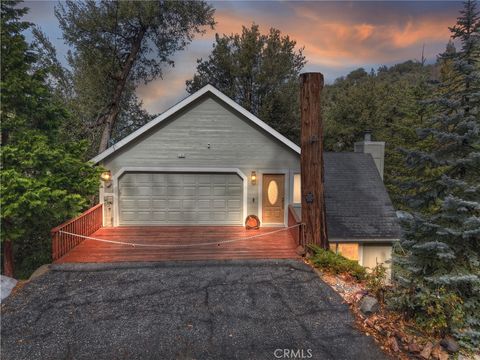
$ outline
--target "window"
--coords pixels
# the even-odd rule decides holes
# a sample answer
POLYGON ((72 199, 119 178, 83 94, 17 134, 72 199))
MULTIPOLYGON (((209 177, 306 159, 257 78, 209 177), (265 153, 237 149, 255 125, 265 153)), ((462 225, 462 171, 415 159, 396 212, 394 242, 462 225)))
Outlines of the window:
POLYGON ((301 175, 299 174, 294 174, 294 179, 293 184, 294 182, 293 191, 293 203, 301 203, 301 175))
POLYGON ((276 181, 275 180, 271 180, 268 186, 267 194, 268 200, 271 205, 275 205, 277 203, 278 197, 278 186, 276 181))

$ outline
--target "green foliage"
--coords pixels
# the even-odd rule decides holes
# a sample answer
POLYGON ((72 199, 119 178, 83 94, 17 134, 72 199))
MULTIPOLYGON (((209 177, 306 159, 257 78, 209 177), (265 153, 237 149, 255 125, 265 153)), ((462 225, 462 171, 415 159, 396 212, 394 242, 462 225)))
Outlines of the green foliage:
POLYGON ((76 90, 67 101, 77 114, 76 123, 82 131, 75 135, 79 138, 85 138, 85 133, 90 136, 94 152, 103 150, 126 133, 130 132, 152 119, 142 108, 142 104, 135 95, 135 88, 142 83, 147 83, 162 76, 165 67, 174 65, 173 54, 185 48, 197 34, 203 34, 205 26, 214 27, 213 8, 204 1, 97 1, 91 0, 77 1, 67 0, 56 5, 55 12, 60 24, 65 42, 73 48, 68 57, 70 69, 67 81, 60 82, 76 90))
POLYGON ((405 191, 399 184, 412 176, 412 170, 406 167, 404 163, 404 157, 398 148, 422 148, 428 146, 424 142, 420 142, 416 135, 415 128, 421 125, 431 110, 428 106, 420 101, 431 92, 430 80, 436 77, 436 66, 425 66, 418 62, 408 61, 388 68, 384 66, 380 68, 375 72, 368 73, 363 69, 356 70, 344 77, 338 79, 331 85, 326 85, 323 96, 325 127, 325 149, 331 151, 352 151, 355 141, 363 140, 363 134, 367 129, 372 131, 375 140, 385 141, 385 158, 384 179, 387 189, 394 204, 398 208, 402 208, 405 191))
POLYGON ((383 301, 384 297, 385 288, 387 271, 386 267, 381 264, 377 264, 374 268, 369 271, 366 276, 366 288, 380 300, 383 301))
POLYGON ((456 25, 451 28, 452 38, 457 39, 462 48, 457 52, 451 43, 439 58, 442 77, 429 103, 434 112, 418 131, 419 139, 430 143, 426 149, 412 149, 406 153, 406 162, 416 176, 404 184, 410 196, 405 204, 410 209, 404 221, 404 235, 401 242, 404 253, 395 257, 397 282, 399 287, 399 301, 407 309, 414 309, 416 319, 427 319, 434 314, 439 314, 431 326, 433 330, 445 328, 463 338, 469 338, 470 346, 479 346, 480 340, 480 231, 480 18, 474 1, 466 1, 456 25), (464 316, 460 316, 455 306, 460 306, 464 316))
POLYGON ((261 34, 258 25, 253 24, 250 28, 243 27, 241 34, 224 35, 220 37, 217 33, 212 52, 206 60, 201 59, 197 60, 197 70, 192 79, 186 82, 188 92, 193 93, 207 84, 211 84, 284 135, 295 141, 299 140, 299 95, 298 76, 306 62, 303 53, 303 49, 295 50, 296 43, 287 36, 283 36, 279 30, 271 28, 268 34, 261 34))
POLYGON ((309 248, 313 251, 313 255, 310 259, 314 266, 335 274, 339 274, 346 273, 350 275, 359 280, 363 280, 366 276, 366 272, 365 268, 359 265, 357 261, 351 260, 348 259, 339 254, 336 254, 330 250, 326 250, 319 247, 315 245, 309 245, 309 248))
POLYGON ((409 317, 414 319, 419 326, 425 331, 434 335, 444 335, 454 329, 462 326, 465 320, 464 305, 461 297, 443 287, 433 289, 405 289, 392 293, 388 300, 390 306, 399 310, 405 311, 409 317))
POLYGON ((1 152, 2 168, 0 172, 1 186, 1 240, 13 242, 18 275, 27 276, 29 272, 50 259, 49 232, 52 227, 75 215, 88 206, 99 187, 99 169, 93 167, 82 160, 87 146, 86 142, 59 142, 58 137, 60 125, 70 117, 62 104, 57 101, 48 84, 48 70, 38 63, 38 55, 30 45, 26 43, 21 31, 27 29, 30 25, 19 20, 26 10, 16 10, 14 2, 1 2, 2 44, 1 92, 2 142, 1 152))

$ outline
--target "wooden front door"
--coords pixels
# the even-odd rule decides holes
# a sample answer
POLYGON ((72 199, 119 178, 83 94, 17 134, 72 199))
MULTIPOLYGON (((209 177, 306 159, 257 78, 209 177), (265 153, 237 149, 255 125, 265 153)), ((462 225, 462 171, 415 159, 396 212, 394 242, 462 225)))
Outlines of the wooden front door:
POLYGON ((262 219, 264 223, 284 223, 285 192, 285 174, 264 174, 263 176, 262 193, 262 219))

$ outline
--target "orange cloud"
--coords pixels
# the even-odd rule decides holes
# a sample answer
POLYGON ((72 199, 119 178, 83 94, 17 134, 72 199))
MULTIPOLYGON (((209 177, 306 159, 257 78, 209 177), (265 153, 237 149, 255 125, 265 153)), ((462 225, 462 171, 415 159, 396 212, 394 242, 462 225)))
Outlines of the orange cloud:
POLYGON ((277 28, 297 42, 298 48, 305 47, 304 52, 309 70, 324 72, 328 76, 338 76, 358 67, 366 67, 403 61, 420 57, 423 44, 425 44, 430 59, 443 49, 450 36, 448 26, 454 25, 456 13, 452 12, 414 12, 404 11, 400 14, 393 8, 376 10, 368 9, 362 5, 350 3, 323 5, 308 3, 262 3, 263 8, 239 2, 219 7, 215 14, 217 24, 214 30, 208 30, 204 36, 196 38, 187 51, 179 53, 175 60, 178 65, 165 76, 165 80, 158 80, 138 89, 139 96, 144 100, 145 106, 150 112, 158 112, 167 108, 185 96, 185 80, 192 77, 196 66, 195 60, 200 57, 207 58, 211 51, 215 33, 224 34, 241 33, 243 25, 248 27, 253 23, 259 24, 261 32, 266 33, 271 26, 277 28))
POLYGON ((215 31, 222 34, 239 33, 243 25, 248 26, 253 22, 259 24, 263 32, 267 31, 269 27, 276 27, 296 41, 299 46, 305 46, 305 53, 310 63, 327 66, 340 67, 364 63, 382 63, 397 60, 406 60, 412 57, 412 51, 398 59, 400 50, 416 46, 420 49, 422 45, 437 42, 447 42, 449 37, 448 26, 452 23, 451 19, 412 18, 402 22, 373 24, 365 21, 358 22, 338 16, 337 20, 333 20, 331 14, 314 13, 310 8, 299 6, 293 6, 293 15, 287 19, 273 19, 261 12, 255 18, 247 20, 238 13, 216 12, 216 19, 218 24, 215 31))
POLYGON ((364 24, 357 25, 356 24, 354 28, 357 33, 357 36, 361 42, 367 39, 373 34, 375 30, 375 26, 368 24, 362 23, 364 24))

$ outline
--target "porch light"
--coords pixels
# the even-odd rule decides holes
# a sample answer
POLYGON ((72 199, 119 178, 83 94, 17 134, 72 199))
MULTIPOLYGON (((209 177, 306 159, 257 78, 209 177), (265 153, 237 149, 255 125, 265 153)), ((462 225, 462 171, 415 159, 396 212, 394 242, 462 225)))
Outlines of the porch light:
POLYGON ((251 181, 252 185, 256 185, 257 178, 256 173, 257 172, 253 171, 251 173, 251 181))
POLYGON ((107 182, 111 181, 112 177, 111 172, 109 171, 105 171, 107 172, 102 172, 100 177, 102 181, 107 182))

